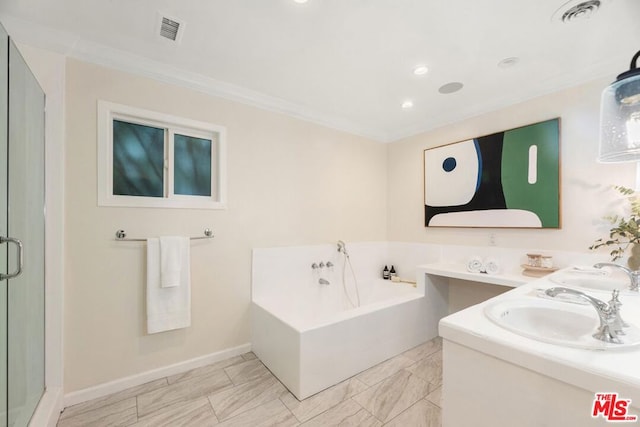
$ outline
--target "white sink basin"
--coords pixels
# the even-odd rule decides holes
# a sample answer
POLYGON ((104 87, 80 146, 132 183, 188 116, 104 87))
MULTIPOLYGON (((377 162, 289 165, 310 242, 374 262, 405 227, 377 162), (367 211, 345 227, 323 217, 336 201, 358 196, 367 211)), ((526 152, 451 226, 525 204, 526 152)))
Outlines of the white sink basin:
POLYGON ((634 326, 625 329, 626 335, 621 336, 623 344, 607 343, 596 339, 592 337, 599 325, 599 321, 596 311, 591 305, 585 306, 535 298, 522 298, 520 299, 500 300, 486 306, 484 312, 487 317, 499 326, 519 335, 547 343, 577 348, 602 350, 626 348, 640 344, 640 330, 634 326))
POLYGON ((629 295, 633 293, 629 290, 629 280, 621 280, 600 276, 581 276, 568 273, 562 273, 560 274, 549 276, 549 280, 559 285, 603 291, 612 291, 615 289, 621 290, 621 294, 629 295))

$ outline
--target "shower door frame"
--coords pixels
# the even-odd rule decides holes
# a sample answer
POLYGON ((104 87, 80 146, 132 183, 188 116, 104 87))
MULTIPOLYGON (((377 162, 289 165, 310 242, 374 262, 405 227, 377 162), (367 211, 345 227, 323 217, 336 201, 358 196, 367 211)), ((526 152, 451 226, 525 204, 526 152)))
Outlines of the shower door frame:
POLYGON ((4 318, 0 334, 4 347, 0 356, 1 367, 0 426, 28 426, 35 413, 46 390, 45 371, 45 182, 45 93, 13 41, 2 27, 0 55, 5 59, 0 63, 0 79, 6 90, 2 90, 0 113, 2 117, 0 145, 0 162, 3 166, 0 182, 0 263, 2 306, 0 315, 4 318), (27 261, 24 270, 23 265, 25 257, 27 261))

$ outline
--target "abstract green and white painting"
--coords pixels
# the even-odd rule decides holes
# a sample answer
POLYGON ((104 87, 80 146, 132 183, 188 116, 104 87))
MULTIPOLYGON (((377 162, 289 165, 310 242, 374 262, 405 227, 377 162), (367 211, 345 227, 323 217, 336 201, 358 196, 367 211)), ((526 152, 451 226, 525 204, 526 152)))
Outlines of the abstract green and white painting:
POLYGON ((559 118, 430 149, 424 150, 424 179, 425 227, 501 227, 524 228, 560 228, 560 175, 559 118))

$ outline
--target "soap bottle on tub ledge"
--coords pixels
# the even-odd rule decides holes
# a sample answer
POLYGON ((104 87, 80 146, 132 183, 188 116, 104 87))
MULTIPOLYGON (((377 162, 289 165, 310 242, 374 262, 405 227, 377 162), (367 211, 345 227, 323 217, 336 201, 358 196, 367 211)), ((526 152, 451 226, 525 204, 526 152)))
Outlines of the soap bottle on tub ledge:
POLYGON ((390 272, 386 264, 382 272, 382 278, 386 280, 389 280, 390 278, 390 272))

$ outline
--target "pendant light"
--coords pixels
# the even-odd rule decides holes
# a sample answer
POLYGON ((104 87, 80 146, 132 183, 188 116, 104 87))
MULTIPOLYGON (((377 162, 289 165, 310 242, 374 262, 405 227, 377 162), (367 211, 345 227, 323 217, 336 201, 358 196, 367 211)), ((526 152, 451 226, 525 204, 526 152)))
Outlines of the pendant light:
POLYGON ((639 51, 633 56, 629 70, 617 76, 616 80, 603 91, 601 101, 601 110, 600 125, 601 129, 599 154, 598 161, 606 163, 640 161, 640 68, 638 68, 639 51))

